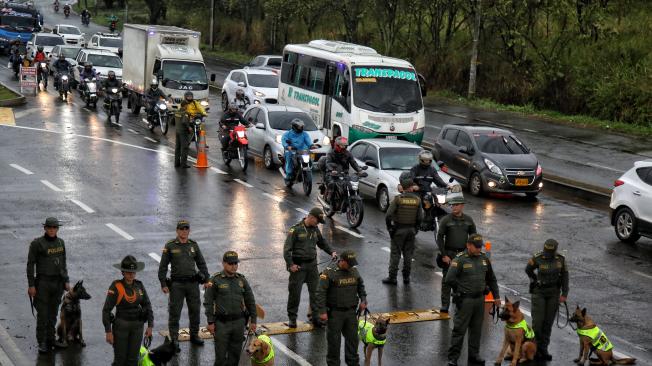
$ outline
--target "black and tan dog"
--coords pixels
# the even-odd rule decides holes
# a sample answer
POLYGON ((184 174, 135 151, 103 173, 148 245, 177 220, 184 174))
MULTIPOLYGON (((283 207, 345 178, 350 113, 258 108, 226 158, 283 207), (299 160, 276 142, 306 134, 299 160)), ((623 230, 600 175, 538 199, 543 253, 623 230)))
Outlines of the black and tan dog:
POLYGON ((630 358, 616 359, 613 354, 613 345, 606 336, 597 326, 587 314, 586 308, 581 309, 577 306, 569 321, 577 324, 577 330, 580 346, 579 357, 573 361, 579 365, 584 365, 588 359, 591 365, 610 365, 611 363, 618 364, 635 364, 636 359, 630 358), (591 353, 595 353, 598 359, 590 359, 591 353))
POLYGON ((373 353, 374 350, 377 350, 378 360, 378 366, 382 366, 382 361, 383 349, 386 342, 388 328, 390 321, 389 316, 382 314, 378 318, 366 320, 359 320, 358 331, 359 338, 363 345, 363 349, 365 357, 365 366, 370 366, 373 353))
POLYGON ((144 365, 149 365, 148 361, 157 366, 162 366, 167 364, 176 354, 176 348, 170 340, 166 336, 164 343, 160 346, 150 350, 145 347, 146 346, 141 346, 139 361, 139 366, 144 365))
POLYGON ((519 363, 523 363, 529 361, 533 361, 537 348, 534 338, 534 333, 532 329, 525 320, 524 316, 519 307, 520 301, 512 303, 506 296, 505 301, 498 318, 505 321, 505 328, 503 345, 494 365, 501 365, 502 361, 511 357, 511 365, 515 366, 519 363))
POLYGON ((87 300, 91 298, 84 287, 83 280, 77 282, 72 289, 64 295, 60 312, 59 323, 57 327, 57 333, 58 339, 56 343, 57 347, 66 347, 73 342, 77 342, 84 348, 86 344, 83 338, 81 308, 80 300, 87 300))

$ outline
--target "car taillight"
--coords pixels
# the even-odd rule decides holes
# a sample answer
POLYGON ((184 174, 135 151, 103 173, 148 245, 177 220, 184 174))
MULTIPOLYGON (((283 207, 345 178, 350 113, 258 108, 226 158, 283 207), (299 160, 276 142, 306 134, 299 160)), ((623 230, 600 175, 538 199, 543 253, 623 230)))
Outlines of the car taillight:
POLYGON ((625 182, 621 180, 616 180, 614 183, 614 187, 617 187, 623 185, 625 182))

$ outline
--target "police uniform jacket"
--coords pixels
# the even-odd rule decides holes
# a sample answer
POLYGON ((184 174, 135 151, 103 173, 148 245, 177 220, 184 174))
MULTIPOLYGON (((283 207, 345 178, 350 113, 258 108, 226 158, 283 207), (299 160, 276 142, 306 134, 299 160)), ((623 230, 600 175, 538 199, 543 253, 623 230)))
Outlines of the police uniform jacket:
POLYGON ((463 213, 462 216, 456 216, 451 213, 443 217, 439 222, 439 229, 437 235, 437 245, 442 256, 453 256, 457 253, 465 250, 469 235, 477 233, 475 223, 471 217, 463 213))
POLYGON ((171 276, 172 280, 188 280, 197 274, 195 267, 199 269, 199 274, 204 281, 208 279, 209 275, 206 263, 198 244, 193 239, 188 239, 188 243, 182 243, 176 238, 167 242, 163 249, 158 273, 158 277, 162 287, 166 287, 166 276, 169 263, 171 266, 171 276))
POLYGON ((66 260, 66 252, 64 240, 59 238, 50 238, 45 235, 35 239, 31 243, 29 248, 27 264, 27 278, 29 287, 35 287, 36 277, 40 276, 44 276, 52 278, 59 277, 65 283, 69 282, 66 260))
POLYGON ((317 257, 317 252, 316 247, 318 247, 330 255, 332 255, 333 251, 323 237, 318 227, 310 227, 306 226, 303 219, 300 222, 294 225, 288 230, 288 234, 284 244, 283 254, 288 269, 294 264, 300 265, 306 263, 314 262, 317 257))
POLYGON ((149 327, 153 327, 154 318, 150 300, 142 282, 135 279, 131 285, 122 279, 113 281, 113 282, 108 290, 102 312, 102 321, 106 332, 111 332, 112 327, 111 318, 111 312, 114 307, 116 308, 115 318, 131 321, 147 321, 149 327), (120 284, 124 289, 124 295, 119 290, 120 284))
POLYGON ((392 201, 386 213, 386 223, 388 230, 392 230, 397 227, 415 227, 419 225, 423 218, 423 212, 419 195, 405 192, 395 197, 392 201))
POLYGON ((222 271, 213 275, 209 281, 210 287, 205 291, 204 298, 205 311, 208 323, 213 323, 218 319, 233 320, 241 318, 247 313, 251 323, 255 324, 257 319, 256 306, 254 295, 252 290, 244 275, 237 273, 233 276, 229 276, 222 271))
POLYGON ((569 279, 568 270, 565 261, 565 257, 557 252, 548 257, 543 251, 536 254, 529 260, 525 270, 528 276, 535 285, 533 289, 533 293, 539 293, 553 295, 557 295, 561 288, 561 295, 567 297, 569 290, 569 279))
POLYGON ((342 310, 353 309, 357 306, 359 302, 366 303, 366 292, 363 280, 356 268, 352 267, 347 270, 341 269, 337 266, 332 267, 327 267, 320 275, 320 280, 316 295, 316 307, 320 313, 326 313, 328 309, 333 310, 342 310))
POLYGON ((457 255, 452 261, 445 279, 445 283, 449 285, 455 292, 465 297, 477 298, 483 295, 486 287, 489 287, 494 297, 499 298, 499 291, 496 278, 491 265, 489 258, 483 253, 473 256, 466 251, 457 255))

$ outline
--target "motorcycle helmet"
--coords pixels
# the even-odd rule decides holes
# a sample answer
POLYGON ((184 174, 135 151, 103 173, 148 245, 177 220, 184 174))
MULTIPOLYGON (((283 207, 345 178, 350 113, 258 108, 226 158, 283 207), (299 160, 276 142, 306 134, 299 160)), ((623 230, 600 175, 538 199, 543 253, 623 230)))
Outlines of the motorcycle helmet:
POLYGON ((153 90, 157 90, 158 86, 158 80, 155 78, 151 80, 150 85, 151 89, 153 90))
POLYGON ((340 153, 346 150, 346 149, 348 145, 348 139, 342 136, 340 136, 335 139, 334 146, 334 148, 335 152, 340 153))
POLYGON ((234 103, 230 103, 228 107, 228 112, 232 113, 236 113, 238 110, 238 106, 234 103))
POLYGON ((418 155, 420 165, 426 167, 431 165, 433 158, 433 156, 431 152, 427 150, 422 150, 418 155))
POLYGON ((189 103, 193 101, 194 99, 194 94, 192 92, 188 91, 184 93, 184 100, 189 103))
POLYGON ((115 79, 115 72, 113 71, 109 71, 108 74, 108 79, 112 80, 115 79))
POLYGON ((301 119, 297 118, 294 118, 291 122, 291 129, 297 133, 302 133, 304 129, 305 124, 304 123, 301 119))
POLYGON ((60 61, 64 61, 65 60, 65 56, 64 54, 60 54, 59 53, 58 58, 60 61))
POLYGON ((39 52, 43 52, 44 51, 44 47, 40 45, 37 47, 37 51, 39 52))
POLYGON ((236 99, 244 100, 245 96, 245 94, 243 90, 242 89, 238 89, 237 91, 236 89, 236 95, 235 93, 236 99))
POLYGON ((84 70, 87 71, 91 71, 93 67, 93 64, 90 62, 88 62, 84 64, 84 70))

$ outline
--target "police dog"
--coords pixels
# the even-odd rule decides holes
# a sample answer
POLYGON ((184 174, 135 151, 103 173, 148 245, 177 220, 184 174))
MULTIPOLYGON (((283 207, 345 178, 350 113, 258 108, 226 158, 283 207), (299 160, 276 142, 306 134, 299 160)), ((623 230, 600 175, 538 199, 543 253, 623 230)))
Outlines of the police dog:
POLYGON ((168 337, 166 337, 164 343, 160 346, 148 351, 147 356, 152 363, 157 366, 162 366, 167 364, 176 354, 176 348, 173 344, 168 337))
POLYGON ((579 365, 584 365, 588 359, 591 365, 610 365, 611 363, 618 364, 635 364, 636 359, 630 358, 616 359, 613 355, 613 347, 608 339, 587 314, 587 308, 580 309, 578 305, 569 321, 577 324, 577 329, 580 346, 579 357, 573 361, 579 365), (596 337, 592 338, 587 335, 579 334, 584 330, 592 330, 596 332, 596 337), (595 353, 598 359, 589 358, 591 353, 595 353), (595 344, 599 342, 603 345, 598 344, 602 349, 596 348, 595 344), (607 344, 609 347, 602 346, 607 344), (603 348, 609 348, 606 350, 603 348))
POLYGON ((247 347, 247 353, 250 357, 252 366, 273 366, 275 361, 275 357, 273 355, 269 360, 265 361, 265 360, 273 351, 273 345, 270 338, 264 334, 260 336, 254 336, 250 342, 247 347))
POLYGON ((512 303, 506 296, 505 301, 500 313, 499 318, 506 323, 505 328, 503 345, 494 365, 501 365, 503 359, 511 357, 511 366, 515 366, 520 363, 534 360, 537 348, 536 344, 533 338, 534 334, 528 324, 524 322, 524 316, 519 307, 520 301, 512 303))
POLYGON ((59 323, 57 330, 58 339, 56 345, 62 347, 66 347, 73 342, 77 342, 84 348, 86 344, 83 338, 82 327, 81 307, 80 300, 87 300, 92 298, 87 292, 83 285, 83 280, 77 282, 71 290, 64 295, 60 312, 59 323))
POLYGON ((380 345, 368 342, 368 339, 372 337, 374 340, 385 342, 386 340, 390 320, 389 315, 381 314, 378 318, 369 322, 363 320, 359 320, 358 331, 359 338, 363 345, 363 350, 365 357, 365 366, 370 366, 373 352, 377 348, 378 362, 378 366, 382 366, 382 359, 384 344, 380 345), (372 335, 368 336, 368 331, 372 331, 372 335), (373 323, 373 326, 368 326, 373 323))

